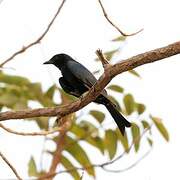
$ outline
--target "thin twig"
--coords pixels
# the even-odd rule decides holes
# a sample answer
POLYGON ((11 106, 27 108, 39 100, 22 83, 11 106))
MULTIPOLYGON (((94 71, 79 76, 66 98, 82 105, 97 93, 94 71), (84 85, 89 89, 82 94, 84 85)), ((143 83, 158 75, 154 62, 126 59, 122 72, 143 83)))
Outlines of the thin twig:
POLYGON ((103 167, 103 170, 108 171, 106 172, 119 173, 124 172, 129 170, 136 166, 138 164, 146 157, 150 154, 151 150, 152 149, 149 150, 140 158, 135 162, 129 166, 123 169, 116 170, 108 169, 105 167, 103 167))
POLYGON ((108 22, 119 32, 121 32, 119 33, 123 36, 132 36, 137 34, 141 32, 142 31, 144 30, 142 29, 141 29, 138 31, 134 33, 128 34, 124 33, 119 27, 112 22, 108 16, 104 7, 101 1, 102 0, 98 0, 98 1, 100 5, 104 15, 108 22))
POLYGON ((29 136, 44 136, 55 133, 56 132, 58 132, 64 128, 63 126, 59 127, 53 129, 48 131, 34 132, 28 132, 30 133, 26 132, 19 132, 11 129, 7 127, 5 127, 1 122, 0 126, 1 128, 10 133, 18 135, 29 136))
POLYGON ((101 62, 103 66, 104 69, 106 70, 107 67, 111 66, 108 61, 105 57, 102 52, 102 50, 98 49, 97 51, 96 49, 96 54, 101 62))
POLYGON ((45 30, 36 40, 25 46, 24 46, 19 50, 13 54, 7 59, 3 61, 0 65, 1 68, 3 66, 10 61, 18 55, 25 52, 26 50, 35 45, 41 42, 41 41, 46 35, 54 22, 56 18, 60 12, 66 0, 62 0, 62 2, 59 7, 57 11, 52 19, 45 30))
POLYGON ((22 179, 19 175, 16 170, 12 165, 2 153, 0 151, 0 155, 1 157, 4 161, 10 168, 14 173, 18 180, 22 180, 22 179))

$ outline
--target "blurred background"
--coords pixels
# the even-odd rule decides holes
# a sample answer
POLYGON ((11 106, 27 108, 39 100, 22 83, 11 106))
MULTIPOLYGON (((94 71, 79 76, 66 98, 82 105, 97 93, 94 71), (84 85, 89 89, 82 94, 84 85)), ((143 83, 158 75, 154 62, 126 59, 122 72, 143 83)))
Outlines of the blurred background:
MULTIPOLYGON (((180 68, 179 55, 167 59, 139 67, 132 72, 126 72, 115 77, 107 88, 109 94, 119 106, 119 110, 134 124, 132 129, 127 129, 126 139, 116 130, 116 126, 105 108, 100 105, 92 103, 68 118, 72 119, 72 126, 66 134, 65 141, 74 144, 63 149, 59 154, 60 160, 55 171, 59 171, 74 167, 85 167, 92 164, 100 164, 104 162, 109 162, 126 151, 122 158, 106 168, 113 170, 122 170, 123 172, 114 173, 105 171, 101 168, 93 168, 83 171, 74 171, 70 173, 63 173, 58 175, 53 179, 79 179, 83 172, 83 179, 107 179, 112 178, 116 180, 121 178, 128 180, 135 177, 140 180, 180 178, 178 165, 179 161, 180 142, 178 138, 180 134, 178 124, 179 116, 180 84, 179 86, 180 68), (128 170, 124 170, 138 161, 149 151, 151 152, 144 159, 128 170), (147 128, 147 132, 139 142, 135 141, 147 128), (129 147, 134 139, 135 145, 130 150, 129 147), (148 129, 152 125, 152 129, 148 129)), ((54 55, 60 53, 66 53, 87 67, 98 78, 103 72, 101 63, 97 59, 95 52, 98 48, 102 49, 112 65, 126 58, 157 48, 165 46, 179 40, 180 34, 180 27, 178 23, 179 11, 179 0, 166 1, 158 0, 145 1, 141 0, 132 1, 128 0, 124 1, 106 0, 102 1, 109 17, 119 28, 128 34, 135 32, 142 28, 145 30, 134 36, 124 37, 112 26, 108 23, 97 0, 81 0, 73 1, 67 0, 62 9, 46 36, 38 43, 3 66, 0 73, 0 105, 2 111, 28 108, 51 107, 74 100, 62 91, 58 83, 60 72, 53 66, 43 66, 43 62, 47 61, 54 55)), ((0 2, 0 59, 1 63, 14 53, 35 40, 44 32, 60 5, 61 0, 39 0, 15 1, 5 0, 0 2)), ((29 179, 33 177, 39 177, 48 173, 57 147, 58 138, 62 137, 62 132, 46 136, 18 136, 0 129, 0 150, 13 165, 23 179, 29 179)), ((55 118, 36 118, 29 120, 16 120, 3 122, 3 125, 19 132, 36 132, 53 129, 55 118)), ((0 159, 0 180, 16 178, 9 167, 0 159)))

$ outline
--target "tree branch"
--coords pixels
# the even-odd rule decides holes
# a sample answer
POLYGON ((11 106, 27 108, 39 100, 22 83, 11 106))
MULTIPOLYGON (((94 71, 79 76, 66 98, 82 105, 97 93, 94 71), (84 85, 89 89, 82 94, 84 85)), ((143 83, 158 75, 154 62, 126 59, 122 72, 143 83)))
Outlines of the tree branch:
POLYGON ((141 32, 142 31, 144 30, 142 29, 141 29, 138 31, 134 33, 128 34, 124 33, 118 26, 114 24, 108 16, 104 7, 101 1, 102 0, 98 0, 98 1, 103 12, 104 16, 109 23, 123 36, 127 36, 125 37, 130 36, 132 36, 137 34, 141 32))
POLYGON ((96 99, 96 98, 110 81, 117 75, 126 71, 131 70, 142 65, 150 63, 167 58, 171 56, 176 55, 180 53, 180 41, 161 48, 160 48, 147 52, 134 56, 128 59, 122 61, 114 65, 107 68, 105 72, 99 79, 95 85, 86 93, 84 97, 70 104, 59 106, 52 108, 45 108, 31 109, 19 111, 9 111, 0 113, 0 121, 2 121, 10 119, 20 119, 37 117, 46 116, 57 116, 62 117, 69 114, 77 111, 81 109, 88 104, 96 99))
POLYGON ((41 41, 46 35, 54 22, 56 18, 60 12, 66 0, 62 0, 62 2, 59 7, 57 11, 52 19, 45 30, 36 40, 25 46, 24 46, 19 50, 13 54, 7 59, 3 61, 0 65, 1 68, 3 66, 10 61, 18 55, 25 52, 28 49, 37 44, 41 42, 41 41))
POLYGON ((16 170, 6 158, 0 151, 0 155, 1 157, 10 168, 13 172, 17 178, 18 180, 22 180, 22 179, 19 175, 16 170))

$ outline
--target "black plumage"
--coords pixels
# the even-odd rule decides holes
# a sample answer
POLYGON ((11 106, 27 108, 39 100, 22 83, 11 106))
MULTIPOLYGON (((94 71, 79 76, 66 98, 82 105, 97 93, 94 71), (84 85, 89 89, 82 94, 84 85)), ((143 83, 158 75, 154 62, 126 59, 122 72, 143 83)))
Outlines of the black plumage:
MULTIPOLYGON (((76 61, 68 55, 64 54, 58 54, 54 56, 49 60, 43 64, 52 64, 56 66, 61 72, 63 76, 59 78, 59 82, 61 86, 65 92, 76 97, 80 97, 80 96, 91 88, 97 81, 97 80, 93 74, 85 67, 81 64, 76 61)), ((111 101, 108 98, 106 90, 103 90, 99 96, 98 96, 94 102, 104 105, 110 113, 115 121, 122 134, 124 134, 125 130, 125 127, 130 127, 131 123, 126 120, 117 109, 115 104, 111 101)))

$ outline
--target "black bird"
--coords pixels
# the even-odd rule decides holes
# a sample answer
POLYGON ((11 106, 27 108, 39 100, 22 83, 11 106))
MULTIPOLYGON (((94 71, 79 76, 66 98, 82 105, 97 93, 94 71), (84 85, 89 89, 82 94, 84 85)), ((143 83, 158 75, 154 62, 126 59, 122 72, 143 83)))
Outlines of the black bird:
MULTIPOLYGON (((91 88, 97 81, 97 80, 93 74, 85 67, 81 64, 76 61, 71 57, 69 55, 63 54, 58 54, 54 56, 49 60, 43 64, 52 64, 56 66, 61 72, 63 76, 59 78, 59 82, 61 86, 65 92, 76 97, 80 97, 80 96, 91 88)), ((98 96, 94 102, 101 104, 103 104, 107 109, 108 110, 115 121, 122 134, 124 135, 125 131, 125 127, 130 127, 131 123, 126 120, 120 113, 117 109, 115 104, 111 101, 108 98, 107 93, 104 89, 99 96, 98 96)))

